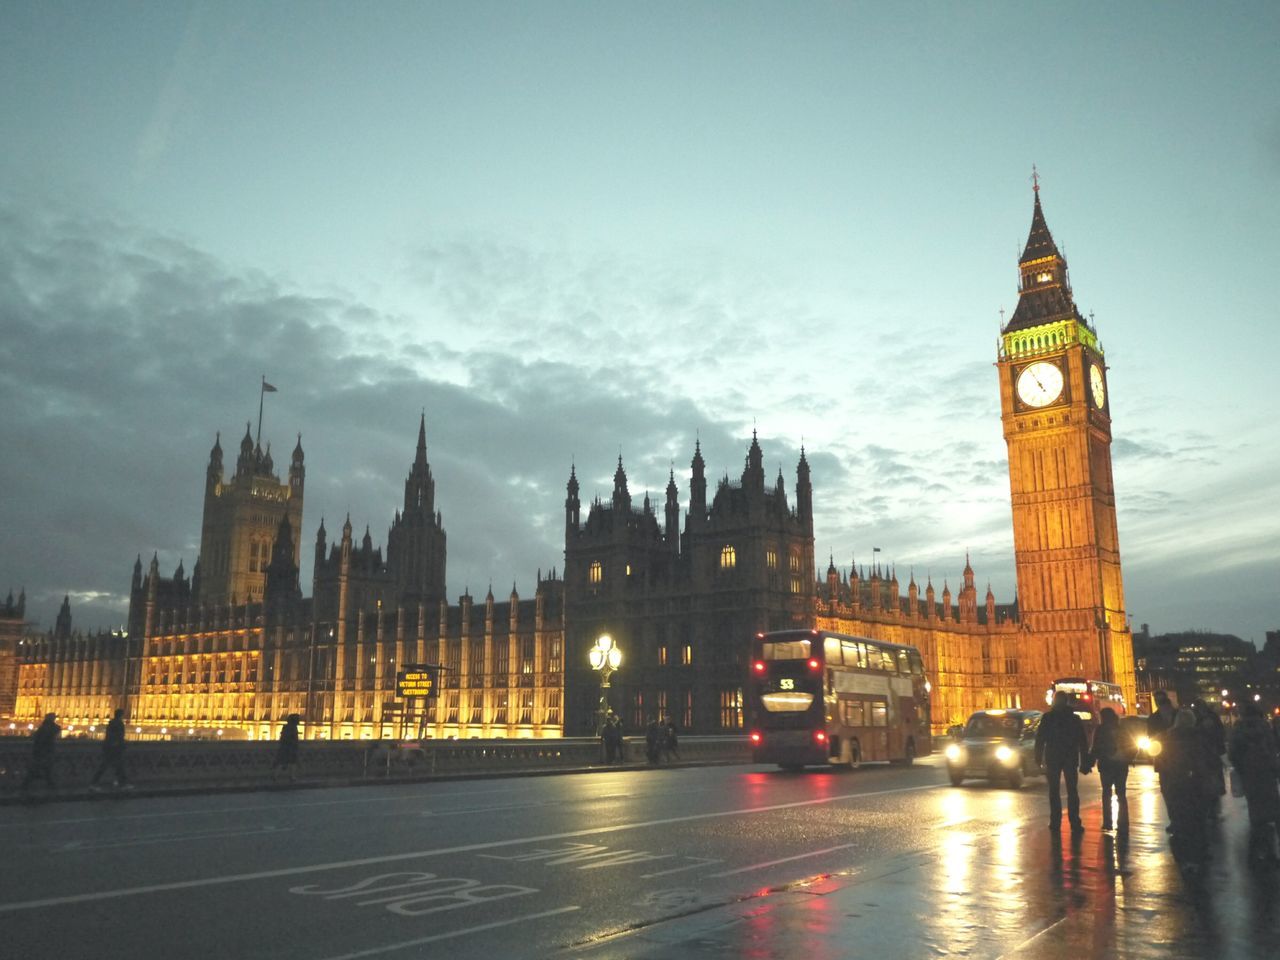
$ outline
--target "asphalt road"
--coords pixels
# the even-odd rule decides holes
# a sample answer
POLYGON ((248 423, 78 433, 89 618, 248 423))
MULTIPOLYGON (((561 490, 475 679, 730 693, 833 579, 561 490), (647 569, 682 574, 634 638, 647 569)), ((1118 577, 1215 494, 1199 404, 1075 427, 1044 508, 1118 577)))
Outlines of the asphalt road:
MULTIPOLYGON (((758 766, 603 771, 591 774, 361 788, 0 807, 0 924, 9 957, 303 958, 310 960, 363 957, 538 957, 616 945, 675 918, 920 856, 964 874, 966 853, 955 837, 986 837, 997 849, 1044 819, 1043 780, 1033 779, 1019 792, 976 784, 951 789, 936 757, 912 766, 789 774, 758 766)), ((1097 778, 1087 778, 1082 792, 1096 806, 1097 778)))

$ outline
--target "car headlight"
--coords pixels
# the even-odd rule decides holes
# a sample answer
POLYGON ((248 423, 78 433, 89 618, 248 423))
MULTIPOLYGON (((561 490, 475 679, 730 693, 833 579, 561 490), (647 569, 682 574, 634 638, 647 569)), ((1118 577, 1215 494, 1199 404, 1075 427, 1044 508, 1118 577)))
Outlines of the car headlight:
POLYGON ((1148 754, 1152 757, 1159 756, 1162 750, 1162 743, 1158 740, 1150 740, 1147 750, 1148 754))
POLYGON ((1152 742, 1148 736, 1139 736, 1136 741, 1136 745, 1139 751, 1145 753, 1149 753, 1152 742))
POLYGON ((944 752, 946 759, 951 762, 960 762, 964 757, 964 750, 959 744, 951 744, 946 747, 944 752))
POLYGON ((1009 763, 1015 758, 1016 754, 1011 748, 1005 745, 999 745, 995 751, 996 760, 1002 763, 1009 763))

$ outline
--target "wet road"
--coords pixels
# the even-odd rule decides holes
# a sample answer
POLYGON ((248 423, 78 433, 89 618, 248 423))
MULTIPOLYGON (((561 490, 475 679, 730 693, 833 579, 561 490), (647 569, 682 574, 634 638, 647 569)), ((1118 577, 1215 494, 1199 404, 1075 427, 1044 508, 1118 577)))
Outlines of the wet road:
POLYGON ((1046 832, 1040 779, 1015 792, 974 784, 952 789, 940 767, 931 764, 790 775, 757 766, 617 771, 583 775, 351 789, 0 807, 0 926, 13 956, 250 958, 459 957, 668 957, 701 956, 1235 957, 1274 956, 1280 905, 1274 878, 1251 876, 1241 860, 1241 802, 1230 800, 1214 867, 1202 885, 1186 885, 1166 853, 1162 808, 1148 769, 1139 767, 1131 780, 1133 829, 1127 846, 1100 832, 1096 776, 1084 779, 1086 836, 1079 844, 1046 832))

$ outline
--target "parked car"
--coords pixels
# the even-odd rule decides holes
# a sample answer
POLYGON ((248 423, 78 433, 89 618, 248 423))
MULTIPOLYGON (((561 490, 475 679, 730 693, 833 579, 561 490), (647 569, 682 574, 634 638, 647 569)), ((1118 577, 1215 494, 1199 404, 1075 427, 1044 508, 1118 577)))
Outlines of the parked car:
POLYGON ((1134 763, 1152 764, 1155 755, 1159 754, 1160 744, 1151 740, 1148 729, 1148 717, 1141 716, 1119 718, 1121 743, 1126 745, 1128 753, 1134 763))
POLYGON ((1042 773, 1035 759, 1035 737, 1042 715, 1040 711, 991 709, 977 712, 970 716, 958 739, 944 750, 949 777, 953 786, 960 786, 965 779, 985 779, 994 784, 1001 781, 1016 789, 1022 785, 1024 778, 1042 773))

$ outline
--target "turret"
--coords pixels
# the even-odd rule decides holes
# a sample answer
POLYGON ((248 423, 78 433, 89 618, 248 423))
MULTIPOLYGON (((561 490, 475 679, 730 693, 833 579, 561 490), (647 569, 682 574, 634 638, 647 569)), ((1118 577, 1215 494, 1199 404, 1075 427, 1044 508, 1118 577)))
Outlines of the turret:
POLYGON ((577 479, 575 466, 571 463, 571 474, 566 486, 567 494, 565 502, 565 510, 566 536, 579 530, 580 524, 580 513, 579 484, 577 479))
POLYGON ((700 440, 695 440, 695 453, 691 463, 690 505, 689 509, 690 525, 694 527, 700 527, 705 522, 707 514, 705 463, 700 450, 700 440))
POLYGON ((323 516, 322 518, 317 533, 314 557, 315 570, 317 573, 322 569, 325 562, 327 543, 327 536, 323 516))
POLYGON ((613 507, 616 513, 629 514, 631 507, 631 499, 627 484, 627 479, 620 453, 618 460, 618 464, 614 477, 614 485, 612 499, 613 507))
POLYGON ((758 442, 757 432, 753 428, 753 437, 747 454, 746 463, 742 477, 742 486, 745 491, 754 493, 763 494, 765 481, 762 451, 758 442))
POLYGON ((665 513, 665 535, 668 546, 672 553, 678 553, 679 547, 679 518, 680 512, 677 487, 674 478, 673 466, 669 472, 669 480, 666 490, 665 513))
POLYGON ((64 599, 56 617, 54 632, 55 639, 68 639, 71 635, 72 620, 69 602, 69 595, 64 595, 64 599))
POLYGON ((208 489, 212 489, 221 483, 223 479, 223 453, 220 443, 220 431, 216 433, 215 443, 211 449, 206 478, 206 485, 208 489))
POLYGON ((805 522, 807 527, 811 530, 813 521, 812 504, 812 488, 810 478, 810 470, 802 444, 800 457, 797 467, 797 513, 800 519, 805 522))
POLYGON ((246 433, 240 444, 240 451, 237 459, 236 476, 244 476, 251 475, 254 471, 254 444, 250 424, 246 421, 246 433))
POLYGON ((297 436, 297 442, 293 451, 289 473, 289 483, 292 496, 300 496, 303 492, 305 477, 304 454, 301 444, 301 436, 300 431, 297 436))

